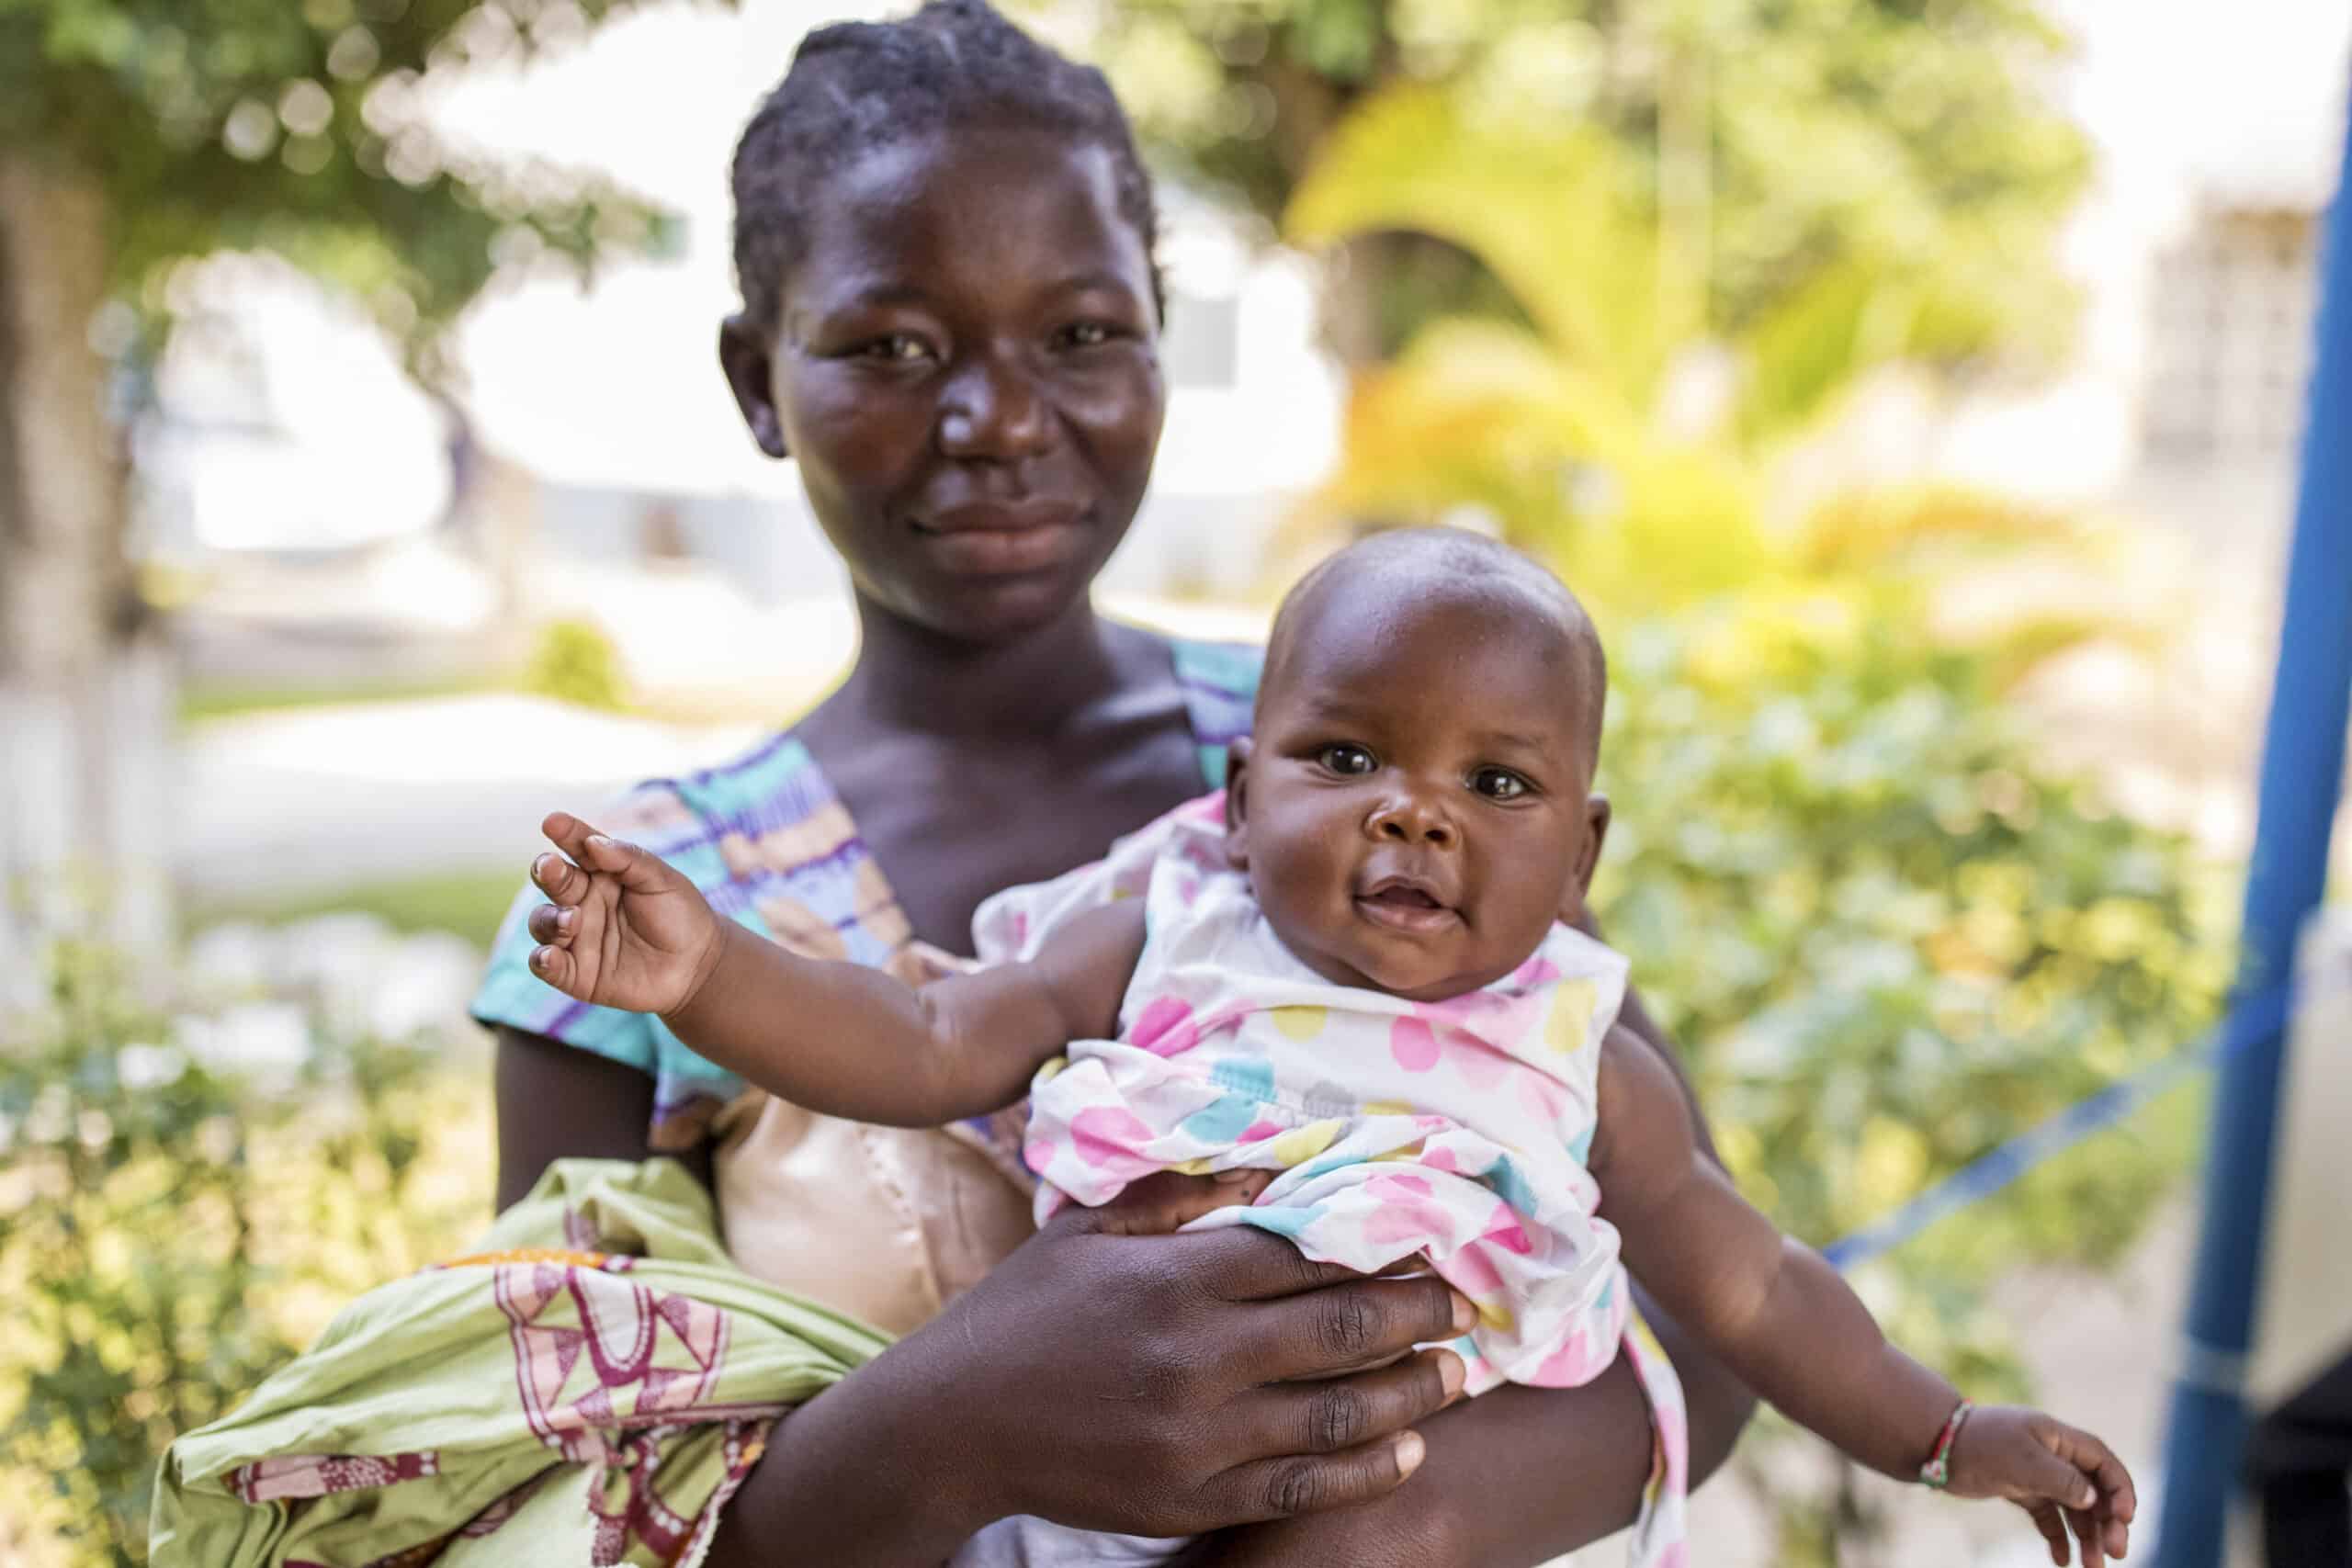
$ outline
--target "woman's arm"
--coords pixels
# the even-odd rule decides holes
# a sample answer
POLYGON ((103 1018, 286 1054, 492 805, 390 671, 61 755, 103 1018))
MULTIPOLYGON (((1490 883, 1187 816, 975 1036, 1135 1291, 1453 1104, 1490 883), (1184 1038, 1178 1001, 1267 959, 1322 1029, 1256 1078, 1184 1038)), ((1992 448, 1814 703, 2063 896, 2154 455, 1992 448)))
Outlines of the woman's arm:
MULTIPOLYGON (((1476 1318, 1468 1303, 1434 1280, 1368 1280, 1306 1260, 1284 1239, 1241 1228, 1177 1237, 1108 1235, 1112 1212, 1072 1207, 937 1319, 786 1419, 723 1516, 708 1568, 774 1568, 782 1562, 935 1567, 987 1522, 1018 1512, 1145 1534, 1177 1535, 1362 1503, 1393 1491, 1418 1463, 1421 1440, 1407 1434, 1460 1388, 1460 1360, 1442 1350, 1392 1359, 1417 1344, 1453 1337, 1476 1318)), ((570 1156, 646 1158, 652 1081, 631 1069, 539 1036, 502 1029, 496 1062, 501 1205, 526 1193, 551 1160, 570 1156)), ((707 1148, 687 1162, 707 1179, 707 1148)), ((1149 1180, 1135 1189, 1136 1202, 1155 1201, 1149 1180)))

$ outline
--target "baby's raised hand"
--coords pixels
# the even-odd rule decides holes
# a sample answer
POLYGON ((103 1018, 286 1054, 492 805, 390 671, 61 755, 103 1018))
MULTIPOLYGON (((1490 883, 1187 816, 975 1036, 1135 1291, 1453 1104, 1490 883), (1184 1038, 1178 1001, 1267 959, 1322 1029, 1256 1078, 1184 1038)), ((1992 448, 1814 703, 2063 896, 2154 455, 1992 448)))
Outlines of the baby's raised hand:
POLYGON ((2070 1526, 2086 1568, 2098 1568, 2108 1558, 2121 1559, 2128 1550, 2128 1527, 2136 1511, 2136 1493, 2127 1470, 2100 1439, 2037 1411, 2010 1405, 1971 1410, 1951 1447, 1947 1489, 1956 1496, 2007 1498, 2026 1509, 2049 1544, 2052 1561, 2062 1568, 2068 1562, 2070 1526))
POLYGON ((543 853, 531 865, 530 877, 554 902, 531 911, 526 929, 542 944, 530 954, 531 971, 547 983, 583 1002, 627 1010, 666 1014, 684 1006, 717 964, 723 932, 718 918, 690 881, 661 859, 635 846, 606 838, 567 812, 547 816, 541 829, 568 857, 543 853))

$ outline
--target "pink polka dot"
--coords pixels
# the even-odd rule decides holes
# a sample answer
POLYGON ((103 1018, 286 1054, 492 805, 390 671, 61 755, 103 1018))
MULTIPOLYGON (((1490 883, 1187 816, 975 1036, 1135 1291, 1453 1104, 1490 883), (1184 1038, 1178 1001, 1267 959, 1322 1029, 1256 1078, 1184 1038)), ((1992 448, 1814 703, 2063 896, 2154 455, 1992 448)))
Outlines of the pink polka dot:
POLYGON ((1115 1160, 1141 1161, 1140 1147, 1153 1137, 1151 1127, 1133 1113, 1118 1106, 1093 1106, 1080 1111, 1071 1120, 1072 1144, 1080 1158, 1090 1166, 1102 1167, 1115 1160))
POLYGON ((1557 1123, 1566 1116, 1568 1102, 1567 1092, 1557 1080, 1532 1068, 1521 1065, 1511 1074, 1519 1097, 1522 1102, 1550 1122, 1557 1123))
POLYGON ((1500 1272, 1483 1247, 1474 1243, 1456 1250, 1439 1271, 1444 1279, 1474 1298, 1491 1298, 1501 1293, 1503 1287, 1500 1272))
POLYGON ((1030 1170, 1042 1175, 1051 1164, 1056 1149, 1055 1144, 1051 1140, 1040 1139, 1028 1143, 1023 1151, 1024 1159, 1030 1170))
POLYGON ((1599 1371, 1591 1341, 1586 1334, 1578 1331, 1541 1363, 1532 1381, 1535 1385, 1555 1387, 1577 1386, 1590 1381, 1599 1371))
POLYGON ((1421 1157, 1421 1163, 1433 1169, 1444 1172, 1456 1172, 1459 1168, 1455 1156, 1450 1149, 1441 1146, 1428 1148, 1421 1157))
POLYGON ((1556 964, 1539 953, 1532 957, 1513 975, 1510 982, 1515 987, 1523 989, 1547 984, 1560 977, 1562 973, 1556 964))
POLYGON ((1407 1200, 1430 1197, 1434 1190, 1428 1178, 1403 1172, 1387 1172, 1374 1177, 1365 1183, 1367 1190, 1384 1198, 1396 1198, 1407 1200))
POLYGON ((1500 1247, 1521 1256, 1529 1256, 1532 1249, 1532 1243, 1519 1217, 1506 1205, 1499 1205, 1490 1220, 1487 1228, 1479 1238, 1481 1242, 1500 1247))
POLYGON ((1016 949, 1025 947, 1030 928, 1030 919, 1026 911, 1015 911, 1012 918, 1012 941, 1016 949))
POLYGON ((1258 1142, 1275 1136, 1285 1130, 1280 1123, 1261 1120, 1243 1130, 1238 1135, 1237 1142, 1244 1144, 1258 1142))
POLYGON ((1510 1058, 1467 1032, 1450 1029, 1444 1037, 1445 1055, 1455 1071, 1475 1089, 1484 1092, 1498 1086, 1513 1064, 1510 1058))
POLYGON ((1428 1023, 1416 1017, 1399 1017, 1394 1022, 1391 1032, 1391 1051, 1396 1062, 1408 1072, 1419 1073, 1430 1070, 1438 1062, 1440 1052, 1436 1035, 1428 1023))
POLYGON ((1450 1244, 1453 1230, 1452 1215, 1441 1205, 1426 1199, 1385 1198, 1364 1220, 1364 1237, 1371 1243, 1384 1247, 1403 1241, 1423 1246, 1450 1244))
POLYGON ((1172 997, 1160 997, 1148 1003, 1138 1017, 1131 1033, 1130 1043, 1164 1056, 1175 1055, 1192 1048, 1198 1033, 1191 1022, 1193 1010, 1189 1004, 1172 997))

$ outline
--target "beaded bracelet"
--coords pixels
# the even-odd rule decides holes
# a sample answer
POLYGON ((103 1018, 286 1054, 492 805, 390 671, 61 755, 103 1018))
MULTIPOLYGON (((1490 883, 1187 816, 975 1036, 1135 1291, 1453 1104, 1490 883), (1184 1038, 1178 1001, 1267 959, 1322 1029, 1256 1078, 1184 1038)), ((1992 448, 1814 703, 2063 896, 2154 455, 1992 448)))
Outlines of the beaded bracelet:
POLYGON ((1974 1406, 1971 1401, 1963 1397, 1948 1418, 1939 1434, 1930 1456, 1920 1467, 1919 1480, 1928 1487, 1940 1490, 1948 1484, 1951 1451, 1967 1417, 1974 1406))

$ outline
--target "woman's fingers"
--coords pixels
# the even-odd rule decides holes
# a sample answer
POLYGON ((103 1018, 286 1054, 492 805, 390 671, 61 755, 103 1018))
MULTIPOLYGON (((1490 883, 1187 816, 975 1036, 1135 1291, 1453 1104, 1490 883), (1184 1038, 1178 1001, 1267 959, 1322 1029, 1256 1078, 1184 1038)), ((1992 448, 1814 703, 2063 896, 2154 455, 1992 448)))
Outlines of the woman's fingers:
POLYGON ((1476 1310, 1440 1279, 1390 1280, 1358 1279, 1260 1306, 1255 1314, 1261 1325, 1254 1362, 1261 1382, 1281 1382, 1333 1377, 1387 1361, 1419 1345, 1453 1339, 1476 1322, 1476 1310))
POLYGON ((1246 1396, 1261 1431, 1260 1449, 1266 1453, 1327 1454, 1343 1451, 1398 1433, 1442 1407, 1462 1388, 1466 1371, 1460 1357, 1449 1350, 1432 1348, 1379 1370, 1339 1379, 1269 1385, 1246 1396))
POLYGON ((1214 1516, 1239 1523, 1320 1512, 1369 1501, 1392 1490, 1417 1469, 1427 1452, 1419 1434, 1408 1431, 1339 1453, 1258 1461, 1226 1471, 1210 1483, 1204 1502, 1214 1516))

